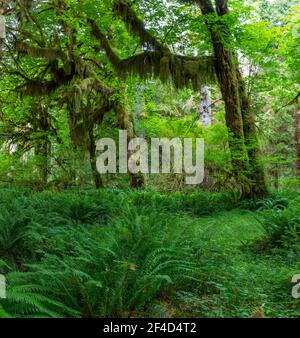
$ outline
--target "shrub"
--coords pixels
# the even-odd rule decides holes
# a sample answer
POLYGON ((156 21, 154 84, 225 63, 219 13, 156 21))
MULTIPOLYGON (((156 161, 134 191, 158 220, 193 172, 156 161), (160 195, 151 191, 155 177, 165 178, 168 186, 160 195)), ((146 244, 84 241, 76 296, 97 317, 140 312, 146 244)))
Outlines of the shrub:
POLYGON ((257 199, 253 199, 242 201, 239 206, 244 209, 255 211, 258 211, 266 209, 275 209, 282 210, 289 206, 289 199, 284 197, 276 196, 272 197, 274 198, 262 199, 264 200, 257 199))
POLYGON ((266 210, 261 214, 260 221, 264 228, 267 236, 266 241, 266 246, 270 247, 291 249, 299 254, 300 252, 300 204, 297 200, 291 204, 289 208, 282 210, 283 209, 266 210))
MULTIPOLYGON (((83 204, 85 208, 77 208, 79 202, 76 198, 75 214, 71 208, 75 223, 68 221, 69 211, 57 219, 58 203, 53 205, 40 223, 32 219, 24 229, 25 242, 32 251, 31 259, 23 267, 21 272, 8 273, 8 298, 3 304, 3 310, 13 316, 72 317, 76 316, 95 317, 128 317, 144 313, 162 299, 176 297, 176 293, 182 291, 192 292, 194 283, 199 281, 199 268, 197 263, 201 242, 195 240, 194 231, 189 222, 183 223, 182 219, 160 210, 152 210, 151 206, 128 207, 126 203, 120 207, 122 213, 108 220, 105 227, 102 222, 97 223, 98 215, 93 205, 83 204)), ((36 212, 39 216, 47 203, 45 200, 38 205, 42 209, 36 212)), ((74 207, 73 201, 64 201, 74 207)), ((60 208, 66 208, 62 204, 60 208)))
POLYGON ((150 206, 153 208, 176 213, 184 212, 188 212, 196 216, 205 215, 215 212, 221 211, 230 210, 237 206, 238 202, 238 197, 231 193, 207 193, 203 192, 186 194, 182 193, 162 194, 150 192, 145 192, 143 193, 132 193, 132 200, 134 205, 145 205, 150 206))

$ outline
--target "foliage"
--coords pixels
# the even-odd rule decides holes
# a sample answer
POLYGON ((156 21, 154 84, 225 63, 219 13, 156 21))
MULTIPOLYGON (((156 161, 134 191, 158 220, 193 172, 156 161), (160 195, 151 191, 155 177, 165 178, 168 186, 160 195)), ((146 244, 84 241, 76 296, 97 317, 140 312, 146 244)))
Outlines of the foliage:
MULTIPOLYGON (((122 128, 135 129, 136 135, 180 137, 204 137, 206 144, 207 179, 201 187, 209 191, 236 190, 238 183, 232 173, 235 169, 231 162, 235 155, 230 153, 230 139, 219 88, 216 86, 212 66, 212 55, 213 49, 205 19, 191 2, 170 1, 169 5, 155 1, 150 3, 138 2, 129 7, 122 2, 106 0, 101 2, 90 1, 78 2, 72 1, 48 2, 24 2, 10 1, 11 10, 7 16, 7 36, 2 51, 0 93, 0 106, 1 116, 0 127, 1 157, 0 176, 2 181, 41 190, 47 187, 61 188, 79 186, 86 188, 95 185, 95 175, 93 145, 97 139, 103 136, 115 137, 116 130, 122 128), (201 84, 207 84, 206 78, 211 79, 213 125, 208 128, 198 124, 201 84), (129 113, 125 120, 130 123, 126 126, 119 121, 121 111, 129 113), (126 78, 120 78, 117 73, 131 73, 135 73, 126 78), (177 90, 170 84, 170 74, 173 82, 182 90, 177 90), (148 80, 144 81, 137 77, 136 72, 148 80), (151 74, 162 79, 163 84, 151 74), (187 113, 186 107, 193 102, 187 113)), ((293 169, 295 160, 294 119, 294 103, 288 104, 297 95, 299 80, 298 36, 296 31, 299 24, 299 8, 295 2, 264 1, 252 2, 231 1, 231 13, 217 20, 217 25, 227 24, 231 39, 224 38, 230 50, 236 50, 245 80, 260 133, 259 140, 263 149, 263 157, 259 160, 265 165, 269 185, 278 188, 285 185, 284 177, 288 176, 296 183, 298 173, 293 169)), ((185 190, 176 174, 149 181, 149 186, 165 191, 185 190), (166 182, 172 182, 168 190, 166 182)), ((103 185, 124 187, 124 176, 118 175, 113 177, 101 177, 103 185)))
POLYGON ((264 246, 268 248, 283 248, 289 250, 290 254, 299 255, 300 245, 300 230, 299 207, 299 198, 293 201, 288 208, 282 210, 281 208, 276 208, 273 210, 264 211, 262 214, 262 218, 261 222, 265 230, 266 234, 266 238, 264 246))
POLYGON ((157 317, 192 316, 212 317, 235 316, 247 317, 265 302, 267 316, 294 316, 297 312, 291 300, 286 279, 297 270, 297 264, 287 263, 281 254, 259 257, 248 251, 244 241, 252 243, 263 238, 263 230, 252 215, 239 210, 229 211, 234 205, 231 195, 218 195, 202 194, 191 196, 187 194, 164 195, 153 192, 143 192, 116 190, 33 193, 29 190, 1 189, 0 207, 7 210, 5 222, 1 222, 1 235, 9 236, 10 242, 2 241, 1 250, 5 250, 0 270, 7 278, 7 300, 1 300, 1 317, 128 317, 153 316, 157 317), (204 210, 195 209, 197 201, 204 210), (275 272, 270 274, 270 263, 275 272), (200 218, 194 215, 205 215, 200 218))
POLYGON ((298 303, 291 298, 291 276, 299 274, 300 234, 300 117, 299 112, 300 84, 300 8, 297 0, 166 1, 88 0, 20 1, 10 0, 4 4, 6 38, 0 38, 0 272, 7 277, 7 299, 0 299, 0 317, 250 317, 258 311, 267 317, 299 317, 298 303), (203 138, 205 142, 205 180, 198 186, 186 186, 184 173, 132 175, 114 174, 100 175, 97 170, 97 140, 106 137, 118 141, 119 129, 126 129, 129 141, 136 136, 146 138, 203 138), (203 88, 211 95, 210 107, 204 107, 203 88), (208 109, 211 116, 207 126, 201 119, 208 109))

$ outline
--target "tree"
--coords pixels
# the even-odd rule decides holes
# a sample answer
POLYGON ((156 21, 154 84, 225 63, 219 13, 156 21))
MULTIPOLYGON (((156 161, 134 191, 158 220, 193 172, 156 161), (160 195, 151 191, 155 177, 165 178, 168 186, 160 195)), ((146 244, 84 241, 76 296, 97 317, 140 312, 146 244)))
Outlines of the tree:
MULTIPOLYGON (((106 83, 107 77, 104 63, 97 63, 94 57, 88 59, 80 49, 80 38, 82 39, 79 22, 74 22, 72 18, 72 8, 67 1, 54 1, 54 6, 49 2, 41 3, 34 1, 24 1, 18 2, 10 1, 10 11, 17 23, 16 29, 10 29, 8 38, 12 41, 12 47, 7 47, 6 54, 8 60, 3 64, 8 75, 18 77, 19 83, 14 90, 22 96, 37 97, 52 97, 52 102, 58 105, 63 104, 68 111, 69 119, 70 135, 75 148, 79 147, 88 152, 96 189, 103 186, 102 180, 96 168, 96 150, 94 134, 94 127, 102 123, 104 115, 113 110, 117 114, 120 127, 128 130, 129 139, 134 137, 134 130, 130 116, 118 101, 121 94, 118 90, 111 87, 106 83), (43 15, 44 11, 54 19, 51 23, 43 15), (67 95, 60 93, 56 98, 55 94, 63 87, 67 95)), ((142 176, 129 174, 131 186, 137 188, 143 185, 142 176)), ((45 150, 46 145, 44 141, 43 151, 38 145, 37 154, 47 157, 49 152, 45 150)), ((43 182, 47 181, 45 173, 45 169, 43 175, 43 182)), ((37 116, 37 112, 33 111, 33 116, 37 116)), ((50 127, 45 124, 44 129, 50 127)))
POLYGON ((232 135, 230 146, 232 157, 232 165, 235 176, 241 185, 243 198, 258 197, 266 197, 267 191, 263 169, 259 162, 259 147, 256 133, 255 118, 251 108, 249 99, 241 73, 239 69, 236 55, 231 49, 231 37, 228 26, 222 18, 229 13, 227 0, 217 0, 215 8, 210 0, 198 0, 194 1, 200 8, 209 32, 214 54, 213 56, 191 57, 173 54, 168 47, 160 42, 146 29, 143 22, 128 3, 122 0, 115 0, 114 5, 114 13, 121 17, 131 32, 139 37, 141 45, 147 46, 145 52, 133 56, 122 61, 111 48, 105 35, 98 29, 96 21, 90 20, 94 36, 101 41, 101 47, 105 49, 107 55, 119 74, 125 74, 133 72, 145 77, 150 74, 157 76, 164 82, 171 80, 178 89, 191 84, 196 89, 213 78, 212 73, 214 69, 222 94, 225 103, 226 123, 232 135))

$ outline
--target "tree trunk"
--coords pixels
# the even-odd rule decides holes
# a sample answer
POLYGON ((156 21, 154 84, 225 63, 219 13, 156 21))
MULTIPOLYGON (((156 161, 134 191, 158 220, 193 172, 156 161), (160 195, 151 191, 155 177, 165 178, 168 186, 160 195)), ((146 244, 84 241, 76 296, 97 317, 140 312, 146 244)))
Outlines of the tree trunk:
MULTIPOLYGON (((127 131, 128 140, 128 144, 135 136, 133 124, 133 123, 128 113, 117 104, 113 102, 113 108, 115 111, 117 115, 120 127, 125 130, 127 131)), ((128 175, 131 187, 136 189, 144 187, 145 180, 143 174, 139 173, 140 174, 132 174, 128 169, 128 175)), ((128 159, 131 155, 131 153, 129 150, 128 153, 128 159)))
POLYGON ((96 154, 96 147, 94 135, 93 130, 93 128, 90 128, 89 133, 89 138, 88 143, 89 141, 88 147, 90 162, 91 169, 93 176, 96 189, 99 189, 104 187, 101 176, 97 169, 96 162, 97 161, 96 154))
POLYGON ((250 168, 249 169, 250 171, 248 175, 251 183, 251 189, 253 197, 260 198, 265 198, 267 195, 267 187, 263 167, 259 160, 260 151, 255 122, 255 116, 251 108, 249 97, 246 91, 245 84, 244 80, 237 66, 236 65, 239 87, 239 92, 243 124, 244 136, 248 154, 250 168))
POLYGON ((229 146, 231 153, 231 159, 233 172, 237 181, 240 183, 242 192, 242 199, 251 195, 250 181, 246 178, 249 165, 248 153, 244 141, 244 133, 243 122, 239 92, 238 78, 232 52, 226 49, 224 44, 225 32, 227 28, 224 23, 219 22, 218 17, 228 13, 226 6, 226 2, 216 1, 216 12, 210 0, 198 0, 197 2, 204 16, 209 15, 209 19, 205 20, 208 29, 211 35, 211 41, 213 46, 215 61, 215 70, 225 106, 225 114, 226 124, 230 132, 229 141, 229 146))
POLYGON ((215 57, 215 69, 223 100, 225 104, 225 112, 226 124, 230 132, 229 141, 229 145, 231 152, 231 156, 233 172, 242 189, 242 198, 249 198, 252 194, 250 180, 248 179, 249 163, 248 155, 244 140, 244 133, 243 122, 239 92, 239 85, 235 66, 233 63, 233 56, 231 52, 226 50, 223 44, 219 42, 220 38, 216 32, 211 28, 211 34, 215 57))
POLYGON ((35 153, 37 157, 38 155, 38 169, 40 176, 42 186, 43 190, 47 185, 48 181, 48 164, 49 158, 50 146, 49 141, 47 137, 43 137, 42 139, 38 140, 37 144, 35 148, 35 153))
POLYGON ((295 140, 296 154, 297 158, 295 162, 295 168, 297 177, 298 176, 300 176, 300 110, 298 105, 297 104, 294 114, 295 133, 295 140))
POLYGON ((42 188, 46 188, 48 181, 49 165, 49 161, 51 149, 51 143, 48 134, 50 130, 49 118, 48 107, 41 101, 33 102, 30 109, 33 117, 31 121, 33 131, 37 133, 43 133, 43 135, 35 140, 34 149, 38 160, 37 165, 41 181, 42 188))
POLYGON ((258 161, 259 148, 256 134, 255 119, 250 107, 249 99, 244 86, 244 81, 238 67, 237 61, 233 53, 225 46, 229 45, 230 34, 225 22, 220 22, 217 16, 222 16, 228 13, 227 0, 216 0, 216 12, 210 0, 197 0, 203 15, 208 15, 212 16, 205 22, 211 34, 211 41, 213 46, 215 59, 215 70, 222 95, 225 105, 225 110, 226 124, 231 134, 229 144, 232 160, 233 172, 242 189, 242 198, 262 198, 266 196, 266 186, 264 173, 258 161))

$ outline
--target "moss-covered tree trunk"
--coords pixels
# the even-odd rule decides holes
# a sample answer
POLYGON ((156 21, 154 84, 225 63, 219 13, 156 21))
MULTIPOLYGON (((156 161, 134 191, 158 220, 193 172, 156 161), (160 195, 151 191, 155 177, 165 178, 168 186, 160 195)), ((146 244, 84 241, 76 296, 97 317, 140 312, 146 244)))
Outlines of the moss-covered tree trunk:
POLYGON ((260 162, 260 151, 255 122, 255 116, 250 104, 249 96, 246 90, 244 80, 237 66, 237 72, 239 88, 239 92, 241 109, 242 115, 245 144, 247 148, 248 155, 249 161, 249 171, 248 176, 250 180, 251 188, 251 194, 255 197, 262 198, 266 197, 267 193, 267 188, 263 166, 260 162))
POLYGON ((34 146, 35 154, 37 157, 37 167, 39 174, 41 182, 42 188, 46 187, 48 182, 49 166, 49 162, 51 147, 50 138, 49 140, 50 127, 48 109, 48 107, 41 101, 36 102, 34 101, 31 106, 31 110, 30 112, 32 115, 31 125, 34 133, 40 136, 36 138, 34 146))
MULTIPOLYGON (((113 108, 115 111, 117 115, 118 121, 121 128, 127 131, 128 143, 135 137, 134 128, 132 120, 130 116, 126 111, 126 110, 121 107, 117 104, 113 102, 113 108)), ((139 173, 140 174, 132 174, 128 169, 128 174, 130 182, 131 187, 136 189, 144 187, 144 183, 145 183, 143 174, 139 173)), ((128 159, 131 155, 131 153, 129 150, 128 153, 128 159)))
POLYGON ((234 175, 241 185, 243 197, 246 197, 249 193, 249 183, 246 178, 249 165, 248 156, 244 141, 244 136, 243 123, 239 93, 238 81, 233 60, 232 53, 226 50, 222 44, 218 42, 217 38, 214 33, 212 33, 213 41, 216 41, 213 44, 215 56, 215 65, 216 73, 224 102, 225 104, 225 110, 226 124, 230 132, 229 146, 231 151, 232 165, 234 175))
POLYGON ((103 184, 101 176, 97 169, 96 162, 97 162, 96 153, 96 145, 94 135, 93 128, 90 128, 89 132, 88 143, 88 147, 90 163, 91 169, 93 176, 96 189, 98 189, 103 188, 103 184))
POLYGON ((211 35, 211 41, 213 46, 215 59, 215 69, 225 106, 226 123, 231 135, 229 144, 231 152, 233 171, 241 185, 242 191, 242 198, 251 198, 255 197, 262 198, 266 196, 267 192, 263 170, 258 161, 259 148, 257 139, 255 123, 255 117, 251 109, 248 96, 245 89, 244 81, 238 67, 236 58, 230 48, 230 35, 229 30, 224 21, 220 21, 219 17, 228 13, 227 0, 215 0, 216 9, 210 0, 198 0, 197 3, 201 9, 203 15, 209 15, 206 23, 211 35))
POLYGON ((35 155, 37 156, 38 164, 38 169, 41 182, 42 186, 40 187, 45 188, 48 182, 48 171, 50 152, 50 146, 49 141, 47 137, 43 137, 43 138, 38 140, 36 145, 35 148, 35 155))
POLYGON ((295 165, 296 175, 300 177, 300 106, 298 105, 297 105, 294 112, 294 116, 295 134, 295 141, 296 153, 297 159, 296 157, 295 165))

